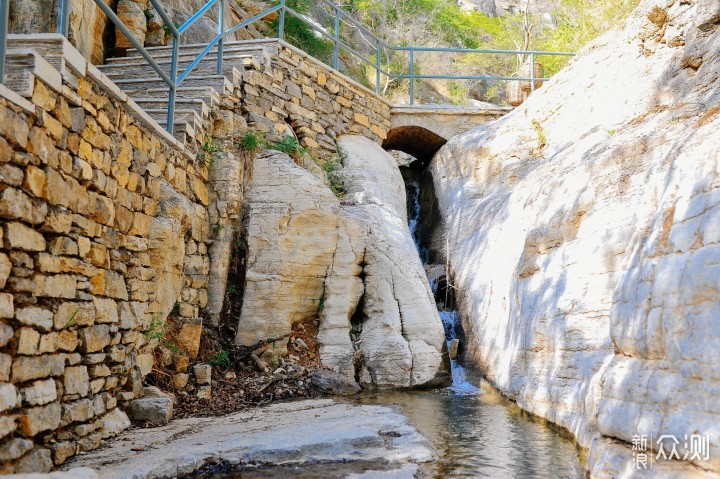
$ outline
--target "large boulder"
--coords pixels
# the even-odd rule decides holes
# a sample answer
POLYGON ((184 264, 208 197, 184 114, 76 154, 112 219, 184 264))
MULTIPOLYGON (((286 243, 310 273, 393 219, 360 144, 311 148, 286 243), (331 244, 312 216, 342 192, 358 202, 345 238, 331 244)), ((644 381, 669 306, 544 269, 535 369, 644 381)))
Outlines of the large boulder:
POLYGON ((444 333, 425 275, 407 226, 403 181, 394 159, 371 140, 360 137, 344 137, 339 143, 347 154, 340 174, 348 191, 343 206, 321 179, 298 165, 285 154, 270 152, 260 155, 255 161, 253 177, 246 194, 247 267, 242 306, 236 340, 240 345, 251 345, 262 339, 290 332, 294 325, 318 321, 319 354, 323 365, 367 386, 390 387, 430 386, 449 382, 449 375, 444 366, 444 333))
POLYGON ((720 5, 715 1, 644 0, 623 30, 607 35, 588 47, 565 69, 514 112, 500 120, 451 139, 430 164, 438 198, 447 226, 451 267, 460 296, 460 310, 467 339, 465 359, 519 405, 570 430, 583 446, 591 446, 589 466, 594 477, 618 477, 633 469, 633 439, 645 434, 648 441, 667 433, 682 441, 694 434, 710 437, 710 460, 658 461, 649 477, 692 477, 720 473, 720 423, 716 420, 720 398, 717 364, 720 339, 718 280, 720 197, 720 136, 720 90, 717 86, 720 67, 720 5))

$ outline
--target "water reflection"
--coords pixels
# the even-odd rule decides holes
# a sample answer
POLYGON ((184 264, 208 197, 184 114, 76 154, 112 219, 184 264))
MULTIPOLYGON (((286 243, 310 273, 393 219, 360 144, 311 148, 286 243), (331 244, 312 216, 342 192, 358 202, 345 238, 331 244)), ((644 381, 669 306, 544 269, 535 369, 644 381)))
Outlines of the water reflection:
POLYGON ((500 479, 530 478, 537 479, 579 479, 585 477, 572 442, 544 424, 531 420, 493 391, 477 389, 473 395, 466 385, 457 390, 453 388, 430 391, 387 392, 364 396, 357 401, 364 403, 397 405, 412 423, 434 445, 439 458, 436 462, 425 466, 424 471, 432 478, 486 477, 500 479))

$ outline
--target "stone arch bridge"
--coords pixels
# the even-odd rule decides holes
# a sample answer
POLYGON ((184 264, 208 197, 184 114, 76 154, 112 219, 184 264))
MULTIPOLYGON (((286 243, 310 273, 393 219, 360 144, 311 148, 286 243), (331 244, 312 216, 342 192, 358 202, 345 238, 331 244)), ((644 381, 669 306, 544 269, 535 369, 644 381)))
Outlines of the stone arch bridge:
POLYGON ((428 105, 422 106, 393 106, 391 110, 391 127, 382 145, 386 150, 400 150, 413 156, 425 163, 429 162, 436 152, 452 137, 499 118, 511 111, 510 107, 500 107, 489 104, 485 107, 461 107, 428 105))

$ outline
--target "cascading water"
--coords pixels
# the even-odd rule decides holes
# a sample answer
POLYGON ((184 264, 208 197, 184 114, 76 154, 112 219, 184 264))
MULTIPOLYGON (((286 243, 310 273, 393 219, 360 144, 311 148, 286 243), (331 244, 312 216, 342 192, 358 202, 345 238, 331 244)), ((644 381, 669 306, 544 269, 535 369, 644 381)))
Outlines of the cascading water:
MULTIPOLYGON (((432 292, 438 301, 440 317, 443 323, 448 350, 452 349, 453 340, 459 340, 460 319, 456 310, 452 307, 454 301, 448 301, 449 281, 449 275, 444 264, 432 264, 433 255, 425 237, 421 234, 420 225, 426 232, 430 232, 435 225, 421 223, 421 214, 426 210, 421 203, 424 198, 427 203, 429 195, 422 195, 421 184, 422 180, 414 170, 407 170, 403 172, 406 180, 407 211, 408 225, 422 262, 426 269, 432 292), (444 295, 439 293, 441 279, 444 279, 444 295)), ((478 394, 482 391, 467 380, 465 370, 459 363, 457 358, 451 358, 452 382, 451 389, 456 392, 466 394, 478 394)))
MULTIPOLYGON (((483 477, 498 479, 579 479, 584 477, 584 471, 578 460, 574 444, 543 423, 531 420, 514 404, 486 385, 479 387, 466 379, 465 369, 456 359, 451 360, 453 383, 449 388, 420 391, 381 391, 362 395, 356 400, 365 403, 397 405, 419 431, 430 440, 438 455, 438 460, 423 466, 419 476, 436 478, 483 477)), ((440 228, 441 222, 430 175, 420 168, 401 168, 406 182, 408 223, 429 279, 444 326, 449 350, 458 345, 461 353, 465 336, 455 304, 453 290, 445 264, 444 246, 440 228)))

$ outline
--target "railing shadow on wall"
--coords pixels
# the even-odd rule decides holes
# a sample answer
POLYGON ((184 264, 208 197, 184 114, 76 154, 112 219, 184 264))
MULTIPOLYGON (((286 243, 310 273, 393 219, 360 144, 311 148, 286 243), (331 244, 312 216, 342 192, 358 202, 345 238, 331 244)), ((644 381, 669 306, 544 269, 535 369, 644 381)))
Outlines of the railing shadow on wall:
MULTIPOLYGON (((415 87, 417 82, 423 80, 485 80, 529 83, 531 92, 535 90, 538 84, 550 79, 536 76, 535 59, 540 56, 573 56, 575 53, 538 51, 443 48, 415 46, 393 46, 381 39, 339 6, 328 0, 320 0, 332 10, 333 26, 330 31, 313 22, 287 5, 286 0, 280 0, 278 4, 227 29, 224 25, 226 5, 227 0, 210 0, 186 21, 182 25, 176 26, 158 0, 150 0, 172 38, 170 72, 165 71, 154 59, 137 38, 104 0, 93 0, 96 4, 154 70, 168 87, 168 107, 166 125, 167 131, 172 135, 175 115, 175 103, 177 89, 209 52, 217 48, 217 73, 222 75, 224 41, 226 37, 269 16, 278 14, 278 39, 284 40, 286 15, 291 15, 331 42, 333 46, 332 68, 340 71, 340 53, 342 49, 375 70, 375 95, 381 95, 381 75, 389 79, 407 79, 409 83, 409 104, 415 105, 415 87), (530 60, 529 76, 478 75, 450 75, 417 73, 416 60, 418 55, 424 53, 503 55, 521 56, 530 60), (217 4, 218 10, 217 34, 182 72, 178 73, 181 35, 201 17, 217 4), (342 40, 340 33, 343 21, 362 33, 363 38, 373 44, 374 59, 370 58, 342 40), (401 53, 405 67, 401 73, 392 73, 382 68, 383 60, 389 61, 397 51, 401 53)), ((4 83, 7 36, 9 24, 9 0, 0 0, 0 84, 4 83)), ((57 15, 57 33, 68 36, 71 0, 60 0, 57 15)))

